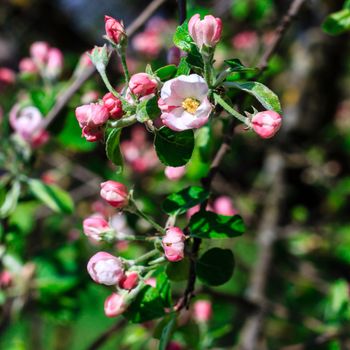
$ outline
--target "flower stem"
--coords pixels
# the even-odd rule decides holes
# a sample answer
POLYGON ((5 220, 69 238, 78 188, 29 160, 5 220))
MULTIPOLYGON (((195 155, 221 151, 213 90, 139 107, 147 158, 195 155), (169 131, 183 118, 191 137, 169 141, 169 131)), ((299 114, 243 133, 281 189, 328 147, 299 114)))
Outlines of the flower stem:
POLYGON ((150 251, 141 256, 133 261, 134 266, 135 265, 152 257, 158 254, 159 254, 159 250, 158 249, 154 249, 150 251))
POLYGON ((129 83, 130 78, 130 74, 128 69, 126 59, 126 55, 125 48, 120 48, 122 49, 118 50, 118 53, 120 57, 123 70, 126 83, 127 86, 129 83))
POLYGON ((136 116, 137 115, 132 115, 130 116, 124 117, 118 120, 112 121, 109 123, 111 127, 116 128, 121 128, 132 125, 133 124, 137 121, 136 116))
POLYGON ((238 119, 249 127, 251 127, 250 119, 241 114, 232 107, 219 95, 215 93, 214 94, 214 98, 216 103, 220 105, 229 113, 238 119))

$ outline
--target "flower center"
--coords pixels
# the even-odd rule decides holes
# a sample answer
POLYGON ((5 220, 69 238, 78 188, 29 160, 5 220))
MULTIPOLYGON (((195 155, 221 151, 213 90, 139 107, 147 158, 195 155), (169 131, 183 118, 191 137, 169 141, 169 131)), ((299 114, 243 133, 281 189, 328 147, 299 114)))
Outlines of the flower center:
POLYGON ((188 112, 192 114, 195 114, 200 104, 200 101, 197 100, 192 98, 186 98, 182 103, 182 107, 188 112))

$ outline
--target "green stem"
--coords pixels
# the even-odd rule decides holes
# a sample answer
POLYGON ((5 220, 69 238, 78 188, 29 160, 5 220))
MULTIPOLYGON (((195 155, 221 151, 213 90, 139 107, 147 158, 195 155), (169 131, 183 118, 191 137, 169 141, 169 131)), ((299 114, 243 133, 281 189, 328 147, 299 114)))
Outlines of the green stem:
POLYGON ((152 225, 157 231, 162 233, 165 234, 165 229, 158 224, 149 216, 140 210, 137 206, 133 198, 130 198, 130 204, 133 205, 125 209, 132 213, 133 213, 144 219, 152 225))
POLYGON ((219 95, 218 94, 214 93, 214 98, 216 103, 220 105, 229 113, 238 119, 249 127, 251 127, 251 124, 249 118, 246 117, 241 114, 233 108, 219 95))
POLYGON ((208 52, 203 52, 202 55, 204 66, 204 77, 209 87, 213 86, 212 85, 213 79, 213 72, 214 74, 213 67, 213 54, 208 52))
POLYGON ((112 121, 109 123, 111 127, 116 128, 121 128, 129 126, 137 122, 136 115, 132 115, 130 116, 124 117, 118 120, 112 121))
POLYGON ((130 80, 130 74, 127 66, 126 57, 126 53, 124 48, 120 49, 122 50, 118 50, 118 54, 119 54, 121 60, 122 66, 124 73, 126 83, 128 86, 128 84, 130 80))
POLYGON ((135 265, 146 260, 147 260, 152 257, 159 254, 159 250, 158 249, 154 249, 152 250, 147 253, 146 253, 133 261, 134 266, 135 265))

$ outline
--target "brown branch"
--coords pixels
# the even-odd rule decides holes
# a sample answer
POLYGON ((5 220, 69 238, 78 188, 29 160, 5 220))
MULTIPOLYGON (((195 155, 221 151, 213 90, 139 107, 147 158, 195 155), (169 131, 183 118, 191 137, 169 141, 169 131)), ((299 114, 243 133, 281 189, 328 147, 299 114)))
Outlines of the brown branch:
MULTIPOLYGON (((60 96, 58 96, 56 103, 47 115, 42 124, 42 128, 47 128, 55 119, 65 106, 86 81, 95 73, 95 67, 93 66, 84 70, 60 96)), ((143 11, 126 29, 129 37, 133 35, 152 15, 166 0, 153 0, 143 11)))
POLYGON ((111 336, 123 327, 127 323, 125 319, 121 319, 121 320, 109 328, 104 332, 89 346, 88 346, 86 350, 96 350, 102 346, 111 336))
POLYGON ((296 17, 300 10, 302 6, 307 0, 294 0, 291 4, 287 13, 282 19, 282 20, 276 29, 274 35, 272 42, 266 50, 262 56, 259 62, 258 67, 262 72, 267 68, 269 60, 273 56, 277 49, 292 21, 296 17))

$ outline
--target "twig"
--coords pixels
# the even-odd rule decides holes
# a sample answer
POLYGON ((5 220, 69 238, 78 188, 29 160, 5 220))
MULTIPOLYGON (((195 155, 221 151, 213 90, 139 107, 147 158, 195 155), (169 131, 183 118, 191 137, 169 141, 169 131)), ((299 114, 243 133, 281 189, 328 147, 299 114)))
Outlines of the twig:
POLYGON ((258 65, 258 67, 262 72, 267 68, 269 59, 273 56, 283 38, 285 33, 289 27, 292 21, 298 14, 302 6, 307 0, 294 0, 291 4, 287 13, 282 19, 279 25, 275 31, 273 39, 270 45, 266 50, 262 56, 258 65))
POLYGON ((96 350, 102 346, 110 337, 120 329, 127 323, 125 319, 121 319, 120 321, 112 326, 100 335, 86 350, 96 350))
MULTIPOLYGON (((44 120, 43 119, 42 126, 43 128, 47 128, 55 119, 69 101, 80 88, 95 72, 95 67, 93 66, 84 70, 62 94, 58 96, 57 101, 53 107, 49 112, 44 120)), ((126 29, 128 36, 132 36, 152 15, 166 0, 155 0, 150 3, 136 19, 126 29)))

